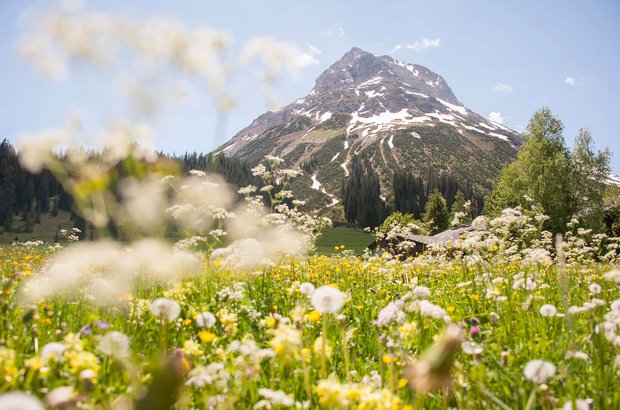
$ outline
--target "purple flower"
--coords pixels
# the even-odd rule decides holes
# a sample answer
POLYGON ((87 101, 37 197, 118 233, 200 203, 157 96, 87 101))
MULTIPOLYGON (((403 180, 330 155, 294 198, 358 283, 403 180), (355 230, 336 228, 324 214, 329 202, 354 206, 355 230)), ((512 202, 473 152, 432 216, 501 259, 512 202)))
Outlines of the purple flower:
POLYGON ((101 329, 106 329, 110 327, 110 325, 109 323, 98 320, 93 324, 96 325, 101 329))
POLYGON ((80 330, 81 333, 85 335, 89 335, 93 332, 92 331, 89 325, 85 325, 87 326, 83 326, 80 330))
POLYGON ((473 325, 478 325, 480 322, 478 318, 474 316, 470 319, 470 323, 473 325))
POLYGON ((480 328, 478 326, 474 326, 470 328, 470 336, 473 337, 474 337, 480 333, 480 328))

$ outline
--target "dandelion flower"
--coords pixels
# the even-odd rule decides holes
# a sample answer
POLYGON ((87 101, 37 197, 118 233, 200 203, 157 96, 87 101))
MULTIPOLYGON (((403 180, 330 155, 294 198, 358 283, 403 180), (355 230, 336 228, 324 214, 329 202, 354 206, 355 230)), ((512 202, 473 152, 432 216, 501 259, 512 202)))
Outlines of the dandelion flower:
POLYGON ((424 286, 416 286, 414 290, 413 289, 413 294, 416 299, 426 299, 429 297, 431 293, 429 288, 424 286))
POLYGON ((53 342, 45 345, 41 350, 41 360, 46 363, 50 360, 53 359, 57 360, 63 357, 64 352, 67 350, 68 346, 67 344, 55 342, 53 342))
POLYGON ((466 341, 461 344, 462 351, 463 350, 466 354, 476 356, 482 354, 483 350, 481 346, 474 342, 468 341, 466 341))
POLYGON ((553 317, 557 315, 557 309, 554 305, 546 304, 541 306, 540 310, 540 314, 544 317, 553 317))
POLYGON ((311 302, 315 310, 322 314, 329 313, 336 313, 343 307, 345 300, 345 294, 333 287, 329 286, 322 286, 315 290, 311 298, 311 302))
POLYGON ((165 298, 158 298, 152 302, 151 307, 151 311, 154 315, 167 321, 173 321, 179 317, 180 311, 180 305, 175 301, 165 298))
POLYGON ((299 288, 300 292, 308 297, 311 297, 315 290, 315 289, 314 285, 308 282, 305 282, 301 284, 299 288))
POLYGON ((376 320, 375 323, 379 327, 390 324, 392 321, 401 319, 405 318, 399 306, 394 302, 390 302, 387 306, 380 311, 376 320))
POLYGON ((216 317, 210 312, 202 312, 196 316, 196 321, 200 327, 210 328, 214 326, 216 322, 216 317))
POLYGON ((128 357, 130 353, 129 342, 129 338, 125 334, 116 331, 112 331, 103 336, 100 340, 98 346, 100 351, 105 354, 114 357, 118 359, 122 359, 128 357))
POLYGON ((535 383, 540 384, 544 383, 554 375, 556 371, 555 365, 549 362, 544 360, 537 359, 531 361, 526 364, 524 371, 524 376, 535 383))
POLYGON ((0 394, 0 409, 7 410, 44 410, 43 404, 36 398, 25 393, 21 392, 8 392, 10 393, 0 394))

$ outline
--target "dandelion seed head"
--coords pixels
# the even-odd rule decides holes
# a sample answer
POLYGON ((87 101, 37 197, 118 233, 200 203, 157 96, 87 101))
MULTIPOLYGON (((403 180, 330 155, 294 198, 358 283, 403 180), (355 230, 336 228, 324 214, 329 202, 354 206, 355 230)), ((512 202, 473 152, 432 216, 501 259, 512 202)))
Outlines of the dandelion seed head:
POLYGON ((346 298, 345 294, 339 290, 331 286, 321 286, 314 291, 311 298, 311 302, 315 310, 322 314, 329 313, 337 313, 343 306, 346 298))

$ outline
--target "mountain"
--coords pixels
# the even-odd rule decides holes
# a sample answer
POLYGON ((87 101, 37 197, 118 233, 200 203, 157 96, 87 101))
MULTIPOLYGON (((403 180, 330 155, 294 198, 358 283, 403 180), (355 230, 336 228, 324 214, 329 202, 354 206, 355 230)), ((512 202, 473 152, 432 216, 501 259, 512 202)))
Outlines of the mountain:
POLYGON ((333 206, 341 200, 343 180, 349 176, 353 156, 365 157, 379 176, 382 198, 389 201, 394 173, 400 170, 424 177, 433 173, 451 173, 464 183, 475 185, 484 190, 488 189, 504 164, 514 159, 522 140, 518 133, 500 124, 489 120, 465 107, 457 98, 442 77, 423 66, 401 62, 390 56, 378 56, 354 47, 318 77, 314 87, 307 95, 282 108, 264 113, 215 151, 229 157, 239 157, 254 165, 269 154, 284 158, 288 166, 301 166, 307 174, 292 187, 304 198, 310 197, 313 206, 333 206))

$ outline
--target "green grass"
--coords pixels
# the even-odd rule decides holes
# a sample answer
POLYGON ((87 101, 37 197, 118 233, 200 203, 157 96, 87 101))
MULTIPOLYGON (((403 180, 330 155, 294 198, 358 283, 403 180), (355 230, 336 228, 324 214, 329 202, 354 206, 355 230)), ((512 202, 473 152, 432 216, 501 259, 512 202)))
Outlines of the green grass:
POLYGON ((322 234, 316 242, 316 250, 317 254, 330 255, 340 251, 336 251, 334 247, 344 245, 344 250, 353 250, 356 255, 362 254, 365 249, 374 241, 374 237, 368 233, 358 229, 342 227, 338 227, 336 228, 330 228, 323 230, 322 234))
POLYGON ((41 214, 41 223, 35 223, 33 226, 33 232, 29 233, 22 233, 6 232, 0 233, 0 244, 4 243, 9 244, 17 240, 20 242, 41 240, 47 243, 53 243, 55 238, 56 232, 59 226, 63 229, 69 230, 74 226, 70 212, 60 210, 56 217, 51 217, 50 214, 41 214))

